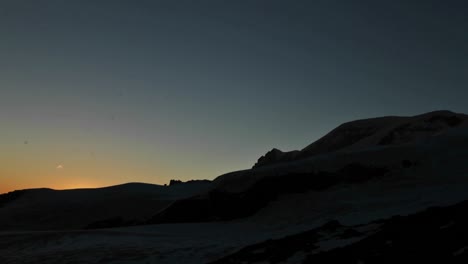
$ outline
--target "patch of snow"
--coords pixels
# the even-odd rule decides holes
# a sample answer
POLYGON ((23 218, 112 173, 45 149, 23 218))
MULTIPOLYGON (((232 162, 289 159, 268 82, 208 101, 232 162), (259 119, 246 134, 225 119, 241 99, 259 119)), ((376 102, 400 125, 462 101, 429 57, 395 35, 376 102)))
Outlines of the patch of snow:
POLYGON ((453 256, 457 256, 465 252, 466 249, 467 251, 468 247, 468 246, 466 246, 462 248, 454 252, 453 251, 453 256))

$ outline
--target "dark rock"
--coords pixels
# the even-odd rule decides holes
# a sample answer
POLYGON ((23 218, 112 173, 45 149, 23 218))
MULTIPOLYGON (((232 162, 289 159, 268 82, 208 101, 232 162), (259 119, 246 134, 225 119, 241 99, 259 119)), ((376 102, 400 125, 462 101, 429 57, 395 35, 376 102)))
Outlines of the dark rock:
POLYGON ((169 186, 173 186, 178 184, 182 184, 183 182, 181 180, 177 180, 171 179, 169 185, 169 186))

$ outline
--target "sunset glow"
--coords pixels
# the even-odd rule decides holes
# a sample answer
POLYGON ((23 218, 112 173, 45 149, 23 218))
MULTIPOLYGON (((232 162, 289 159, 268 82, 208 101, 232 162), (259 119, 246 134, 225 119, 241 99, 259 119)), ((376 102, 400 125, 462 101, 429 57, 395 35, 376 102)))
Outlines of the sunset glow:
POLYGON ((0 147, 0 192, 37 187, 64 188, 76 186, 102 186, 135 181, 162 184, 172 179, 212 179, 226 172, 251 168, 260 156, 273 147, 286 151, 300 148, 323 135, 341 123, 359 118, 390 115, 413 115, 438 109, 449 109, 456 112, 468 112, 467 90, 466 30, 456 21, 464 21, 465 15, 461 7, 444 11, 444 6, 425 4, 423 13, 419 4, 400 1, 388 3, 396 18, 389 20, 387 11, 375 3, 364 9, 349 0, 335 6, 325 1, 269 2, 209 1, 202 4, 185 0, 182 4, 169 1, 15 1, 1 1, 0 30, 2 37, 0 44, 0 147), (434 14, 441 15, 442 24, 432 21, 434 14), (401 4, 407 11, 399 12, 401 4))

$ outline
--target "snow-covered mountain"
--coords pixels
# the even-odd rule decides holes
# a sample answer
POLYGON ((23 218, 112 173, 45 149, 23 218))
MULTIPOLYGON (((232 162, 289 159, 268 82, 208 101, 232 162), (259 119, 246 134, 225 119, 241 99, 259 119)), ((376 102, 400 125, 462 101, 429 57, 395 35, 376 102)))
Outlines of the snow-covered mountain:
POLYGON ((448 111, 437 111, 411 117, 402 117, 392 116, 359 120, 342 124, 323 137, 299 151, 283 152, 277 149, 273 149, 260 158, 257 162, 254 167, 260 167, 285 162, 303 159, 317 155, 337 151, 346 151, 364 149, 372 147, 385 146, 391 146, 412 143, 419 141, 426 140, 431 137, 441 134, 446 133, 452 129, 463 125, 468 118, 468 116, 463 114, 458 114, 448 111))
POLYGON ((459 195, 464 195, 464 190, 446 192, 440 187, 448 185, 455 188, 467 183, 468 127, 468 116, 445 111, 438 111, 413 117, 388 117, 354 121, 340 126, 321 139, 298 152, 288 153, 309 153, 301 158, 299 154, 293 159, 280 159, 265 166, 256 166, 252 169, 223 175, 214 180, 213 189, 206 193, 193 198, 180 200, 155 216, 152 223, 227 220, 249 217, 267 219, 290 218, 343 218, 349 214, 365 215, 354 209, 374 208, 372 214, 379 212, 384 216, 388 210, 402 210, 407 207, 457 200, 459 195), (401 204, 406 198, 409 202, 401 204), (417 201, 412 200, 420 196, 417 201))
MULTIPOLYGON (((131 207, 140 212, 139 219, 149 219, 138 226, 86 231, 61 231, 42 233, 14 232, 0 233, 0 263, 34 263, 38 258, 48 263, 84 262, 149 263, 322 263, 380 263, 385 259, 403 263, 409 246, 416 245, 409 255, 415 260, 422 254, 421 260, 440 259, 459 263, 466 259, 465 249, 468 244, 468 228, 463 224, 468 217, 465 209, 468 196, 468 116, 447 111, 437 111, 412 117, 385 117, 354 121, 341 125, 322 138, 301 150, 291 152, 271 151, 261 158, 253 168, 219 176, 212 183, 188 189, 170 189, 180 186, 138 188, 119 199, 111 199, 114 205, 123 202, 123 207, 114 211, 132 212, 131 207)), ((0 202, 0 225, 5 225, 2 219, 9 216, 14 208, 21 210, 21 205, 53 195, 50 190, 35 190, 28 194, 14 195, 0 202)), ((48 212, 59 207, 55 220, 67 211, 66 205, 80 197, 76 210, 97 200, 113 196, 111 190, 97 190, 94 197, 89 193, 70 193, 69 201, 62 196, 63 205, 49 204, 48 212)), ((93 227, 115 227, 119 222, 103 221, 93 227)), ((15 215, 19 222, 30 223, 21 215, 15 215)), ((110 200, 95 205, 101 208, 110 205, 110 200)), ((41 208, 41 203, 33 208, 41 208)))

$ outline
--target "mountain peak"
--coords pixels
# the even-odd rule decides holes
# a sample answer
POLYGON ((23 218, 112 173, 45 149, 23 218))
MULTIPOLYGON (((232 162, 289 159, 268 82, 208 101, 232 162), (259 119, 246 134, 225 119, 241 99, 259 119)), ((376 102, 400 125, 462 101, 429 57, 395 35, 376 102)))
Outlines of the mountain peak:
POLYGON ((438 110, 419 115, 407 117, 399 116, 389 116, 357 120, 349 122, 343 123, 321 138, 299 151, 283 152, 275 148, 260 157, 254 167, 258 167, 302 159, 321 154, 353 148, 381 147, 391 145, 404 144, 426 139, 432 136, 437 135, 462 124, 468 119, 467 115, 455 113, 448 110, 438 110))
POLYGON ((299 151, 284 152, 276 148, 273 148, 273 149, 269 151, 264 155, 258 159, 257 163, 253 167, 258 167, 266 165, 273 163, 278 160, 282 160, 286 161, 293 160, 299 152, 299 151))

